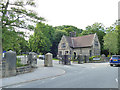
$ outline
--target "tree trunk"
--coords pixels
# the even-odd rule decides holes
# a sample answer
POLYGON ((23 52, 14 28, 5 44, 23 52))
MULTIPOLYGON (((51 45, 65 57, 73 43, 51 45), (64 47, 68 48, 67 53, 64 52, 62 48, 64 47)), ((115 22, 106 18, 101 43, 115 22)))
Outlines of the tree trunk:
POLYGON ((109 50, 109 56, 111 56, 111 52, 109 50))

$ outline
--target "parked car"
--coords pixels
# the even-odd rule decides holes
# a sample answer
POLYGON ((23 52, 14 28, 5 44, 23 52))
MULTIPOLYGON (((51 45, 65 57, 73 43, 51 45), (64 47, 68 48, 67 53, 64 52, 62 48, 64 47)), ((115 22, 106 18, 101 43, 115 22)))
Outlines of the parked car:
POLYGON ((45 59, 45 55, 39 55, 39 59, 45 60, 43 59, 45 59))
POLYGON ((120 55, 113 55, 110 59, 110 66, 111 66, 115 65, 116 66, 120 65, 120 55))

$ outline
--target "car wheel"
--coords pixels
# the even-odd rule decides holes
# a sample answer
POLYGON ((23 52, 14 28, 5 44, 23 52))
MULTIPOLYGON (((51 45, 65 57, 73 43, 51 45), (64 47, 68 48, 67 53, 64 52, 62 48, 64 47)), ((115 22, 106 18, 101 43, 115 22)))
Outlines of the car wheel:
POLYGON ((113 64, 110 64, 110 66, 113 66, 113 64))

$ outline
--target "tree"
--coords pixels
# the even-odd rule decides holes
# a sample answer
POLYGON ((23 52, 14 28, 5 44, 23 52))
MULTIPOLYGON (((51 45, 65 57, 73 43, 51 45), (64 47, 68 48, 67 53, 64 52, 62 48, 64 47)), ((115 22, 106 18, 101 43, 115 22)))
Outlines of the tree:
POLYGON ((3 44, 2 46, 3 50, 7 51, 10 50, 16 51, 17 53, 18 54, 23 51, 27 50, 27 42, 24 37, 25 36, 21 36, 22 33, 18 32, 20 33, 13 31, 4 30, 2 34, 3 39, 2 37, 4 43, 3 44), (26 48, 26 49, 25 50, 25 48, 26 48))
POLYGON ((55 32, 55 28, 54 28, 51 26, 47 24, 40 22, 36 25, 36 29, 40 29, 38 30, 41 31, 44 35, 46 37, 50 40, 51 44, 53 42, 54 32, 55 32))
POLYGON ((74 32, 72 31, 76 32, 76 36, 80 36, 80 32, 81 34, 83 30, 71 25, 61 25, 63 26, 59 26, 55 27, 55 29, 60 30, 65 30, 67 32, 67 36, 69 36, 69 32, 74 32))
POLYGON ((32 10, 27 9, 26 7, 30 6, 32 7, 36 7, 34 0, 28 0, 22 1, 24 0, 18 0, 10 2, 10 0, 3 0, 0 2, 0 6, 2 10, 0 10, 1 14, 2 28, 2 29, 8 27, 9 29, 17 27, 18 28, 22 28, 26 29, 33 30, 34 26, 31 24, 36 23, 43 21, 45 19, 43 18, 38 16, 36 12, 32 10), (29 24, 28 25, 28 21, 32 22, 34 23, 29 24))
POLYGON ((105 32, 104 25, 101 23, 95 23, 91 26, 87 26, 85 31, 84 29, 81 34, 81 35, 85 35, 94 34, 96 33, 100 42, 101 48, 101 53, 104 53, 103 44, 103 37, 105 36, 105 32))
POLYGON ((115 29, 118 34, 118 43, 119 53, 120 55, 120 18, 117 22, 117 26, 116 24, 115 29))
POLYGON ((114 31, 112 31, 108 33, 104 36, 104 49, 110 50, 109 51, 109 55, 111 55, 111 53, 116 54, 118 53, 118 33, 114 31))
MULTIPOLYGON (((19 46, 23 44, 18 43, 20 42, 18 38, 25 37, 25 32, 24 34, 21 30, 20 32, 21 29, 27 30, 25 29, 30 30, 34 30, 34 24, 35 24, 44 20, 46 19, 43 18, 38 16, 36 12, 34 10, 30 10, 27 8, 25 7, 34 7, 36 6, 34 0, 24 0, 26 1, 20 0, 11 1, 9 0, 1 0, 0 5, 0 18, 2 23, 1 27, 2 25, 2 34, 3 32, 2 38, 3 50, 7 50, 11 49, 14 50, 18 50, 19 47, 23 48, 21 47, 23 46, 19 46)), ((23 38, 22 40, 24 40, 23 38)), ((23 50, 19 50, 21 51, 23 50)), ((18 52, 20 51, 18 51, 16 51, 18 52)))
MULTIPOLYGON (((0 23, 0 55, 2 55, 2 27, 1 27, 1 23, 0 23)), ((0 56, 0 60, 2 60, 2 56, 0 56)), ((2 62, 0 61, 0 62, 2 62)))
POLYGON ((112 31, 116 32, 118 35, 118 54, 120 54, 120 46, 119 48, 120 44, 120 20, 115 20, 117 21, 113 24, 111 24, 113 25, 109 27, 106 31, 108 33, 112 31))
POLYGON ((43 33, 38 29, 36 29, 34 33, 34 35, 31 35, 29 41, 29 46, 30 50, 36 52, 36 53, 40 53, 44 54, 48 52, 49 50, 50 52, 51 43, 49 39, 45 37, 43 33))
POLYGON ((66 35, 67 37, 67 32, 64 30, 56 30, 54 34, 54 39, 52 44, 51 51, 52 52, 54 57, 58 56, 57 55, 58 49, 58 45, 63 35, 66 35))

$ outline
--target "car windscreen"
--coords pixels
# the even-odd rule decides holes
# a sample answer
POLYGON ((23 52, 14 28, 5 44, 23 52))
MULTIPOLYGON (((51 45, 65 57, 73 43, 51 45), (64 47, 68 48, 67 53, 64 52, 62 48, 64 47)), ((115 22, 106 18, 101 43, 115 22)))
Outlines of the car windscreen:
POLYGON ((118 59, 118 56, 112 56, 112 59, 118 59))
POLYGON ((117 58, 120 59, 120 56, 117 58))

